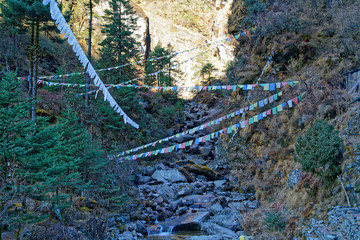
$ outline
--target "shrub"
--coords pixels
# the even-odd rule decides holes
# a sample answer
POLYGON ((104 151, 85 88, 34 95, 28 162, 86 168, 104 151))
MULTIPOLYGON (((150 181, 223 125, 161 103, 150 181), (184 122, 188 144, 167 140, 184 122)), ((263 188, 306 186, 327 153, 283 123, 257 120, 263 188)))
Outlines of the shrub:
POLYGON ((281 213, 271 212, 269 212, 265 214, 266 216, 264 220, 264 223, 268 231, 281 231, 285 229, 286 225, 285 219, 283 217, 281 213))
POLYGON ((298 138, 296 144, 295 143, 296 151, 295 160, 302 164, 303 170, 316 174, 323 180, 327 182, 332 182, 341 172, 341 168, 340 166, 343 155, 343 150, 344 146, 343 142, 339 136, 337 131, 334 131, 334 127, 323 121, 316 121, 312 127, 308 129, 305 135, 298 138))

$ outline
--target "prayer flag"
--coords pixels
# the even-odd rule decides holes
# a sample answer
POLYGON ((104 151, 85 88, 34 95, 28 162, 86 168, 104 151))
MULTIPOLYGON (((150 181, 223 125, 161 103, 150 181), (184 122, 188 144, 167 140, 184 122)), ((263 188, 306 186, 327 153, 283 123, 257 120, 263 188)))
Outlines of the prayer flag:
POLYGON ((291 108, 292 108, 293 105, 291 104, 293 103, 292 100, 293 99, 289 100, 288 99, 287 103, 290 109, 291 108))
POLYGON ((232 128, 230 127, 227 128, 227 132, 228 134, 232 133, 232 128))
POLYGON ((292 99, 293 103, 295 103, 297 106, 298 102, 298 97, 296 97, 292 99))
POLYGON ((280 112, 283 110, 282 104, 281 104, 277 106, 277 111, 280 112))
POLYGON ((249 125, 254 123, 254 118, 250 118, 249 121, 249 125))
POLYGON ((209 141, 211 139, 211 135, 209 134, 210 135, 206 135, 206 141, 209 141))
POLYGON ((258 115, 254 116, 254 122, 257 123, 258 121, 258 115))
POLYGON ((271 83, 269 84, 270 88, 270 91, 274 91, 275 89, 275 83, 271 83))
POLYGON ((274 101, 274 96, 270 96, 269 99, 269 103, 275 102, 274 101))
POLYGON ((275 108, 272 108, 272 113, 273 115, 277 114, 277 107, 273 107, 275 108))
POLYGON ((259 106, 261 109, 264 105, 264 101, 262 100, 260 101, 259 102, 259 106))

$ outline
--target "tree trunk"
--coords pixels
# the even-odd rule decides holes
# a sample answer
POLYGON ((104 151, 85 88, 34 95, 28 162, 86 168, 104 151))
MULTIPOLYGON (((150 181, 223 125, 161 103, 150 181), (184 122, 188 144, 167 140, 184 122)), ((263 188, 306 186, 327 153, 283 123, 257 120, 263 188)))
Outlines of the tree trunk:
POLYGON ((35 107, 36 97, 37 77, 38 72, 39 56, 39 26, 40 24, 38 19, 36 22, 36 30, 35 49, 35 53, 34 64, 35 62, 34 71, 33 81, 32 90, 32 120, 35 120, 36 116, 36 111, 35 107))
POLYGON ((31 24, 31 35, 30 52, 30 69, 29 71, 30 79, 28 79, 28 88, 29 86, 28 92, 30 98, 31 96, 32 82, 33 76, 34 64, 33 59, 34 51, 33 53, 34 42, 35 30, 35 26, 34 19, 31 24))
MULTIPOLYGON (((88 47, 88 56, 90 62, 91 60, 91 52, 92 28, 92 23, 93 9, 92 0, 89 0, 90 16, 89 20, 89 24, 88 47)), ((86 88, 85 99, 85 103, 86 113, 88 113, 89 97, 88 91, 89 93, 90 76, 91 75, 87 74, 86 81, 86 88)))
MULTIPOLYGON (((122 15, 121 2, 118 9, 119 25, 119 35, 120 33, 119 37, 120 41, 118 45, 118 62, 119 66, 123 65, 122 64, 122 54, 121 50, 122 46, 122 34, 121 36, 122 28, 122 24, 121 13, 122 15)), ((119 69, 120 81, 121 81, 122 72, 122 68, 120 66, 119 69)))
POLYGON ((36 103, 36 94, 37 80, 39 60, 39 30, 40 24, 39 20, 36 20, 35 40, 35 50, 34 48, 35 53, 34 62, 34 74, 33 78, 31 96, 32 94, 32 99, 31 116, 31 120, 35 120, 36 116, 35 101, 36 103))

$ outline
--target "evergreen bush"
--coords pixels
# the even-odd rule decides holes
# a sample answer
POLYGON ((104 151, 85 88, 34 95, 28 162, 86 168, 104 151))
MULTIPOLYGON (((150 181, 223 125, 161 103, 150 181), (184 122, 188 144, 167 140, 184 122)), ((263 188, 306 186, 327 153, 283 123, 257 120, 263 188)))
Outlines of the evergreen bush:
POLYGON ((268 231, 281 231, 285 229, 286 225, 285 219, 283 217, 281 213, 272 212, 268 212, 267 214, 266 212, 266 216, 264 220, 264 223, 268 231))
POLYGON ((303 170, 316 174, 323 180, 327 182, 333 181, 341 172, 340 164, 343 157, 343 151, 344 145, 342 139, 338 136, 338 132, 333 129, 335 127, 323 121, 316 121, 312 127, 308 129, 305 135, 298 137, 296 144, 295 143, 296 151, 295 160, 302 164, 303 170))

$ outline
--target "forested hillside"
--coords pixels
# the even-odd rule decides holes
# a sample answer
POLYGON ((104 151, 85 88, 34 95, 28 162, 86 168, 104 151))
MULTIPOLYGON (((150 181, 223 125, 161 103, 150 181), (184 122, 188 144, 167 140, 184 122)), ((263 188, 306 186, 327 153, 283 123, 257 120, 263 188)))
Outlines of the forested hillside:
POLYGON ((337 239, 359 239, 360 143, 359 85, 360 81, 360 22, 358 18, 360 2, 356 0, 224 0, 169 1, 131 0, 0 0, 0 220, 0 239, 337 239))

